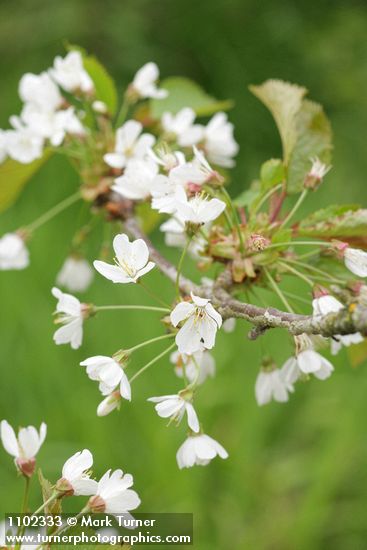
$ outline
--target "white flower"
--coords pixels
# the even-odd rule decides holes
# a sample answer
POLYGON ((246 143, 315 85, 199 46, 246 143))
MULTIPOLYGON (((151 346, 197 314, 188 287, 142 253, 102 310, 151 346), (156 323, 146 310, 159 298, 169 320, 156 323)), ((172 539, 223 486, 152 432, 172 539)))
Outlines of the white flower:
POLYGON ((0 163, 1 163, 5 160, 7 156, 6 139, 6 133, 5 131, 0 129, 0 163))
POLYGON ((18 270, 26 268, 29 264, 29 253, 22 238, 15 233, 8 233, 0 238, 0 270, 18 270))
POLYGON ((155 266, 154 262, 149 261, 149 250, 144 240, 140 239, 130 242, 127 234, 120 234, 115 236, 113 243, 113 247, 116 255, 115 259, 116 265, 112 265, 102 261, 97 260, 93 262, 95 269, 103 276, 115 283, 136 283, 140 277, 149 272, 155 266))
POLYGON ((146 199, 150 196, 151 192, 152 183, 158 172, 158 167, 156 163, 148 160, 134 159, 129 162, 122 176, 116 178, 112 190, 126 198, 133 200, 142 200, 146 199))
POLYGON ((142 99, 147 98, 151 98, 162 99, 167 97, 168 93, 166 90, 157 88, 156 83, 159 77, 159 70, 156 64, 152 62, 149 62, 139 69, 136 74, 131 85, 134 92, 142 99))
POLYGON ((50 77, 46 71, 38 75, 30 73, 27 73, 23 75, 19 83, 19 95, 23 102, 30 104, 39 109, 51 112, 59 108, 63 101, 61 94, 58 87, 50 77))
POLYGON ((53 111, 45 111, 32 104, 27 104, 22 111, 21 116, 22 120, 30 131, 43 138, 48 139, 53 146, 59 146, 63 141, 66 133, 84 135, 85 131, 81 123, 76 115, 73 106, 65 110, 53 111))
POLYGON ((155 139, 153 135, 149 134, 141 134, 143 127, 141 123, 135 120, 129 120, 121 127, 116 132, 115 152, 104 154, 104 161, 111 167, 120 169, 124 168, 131 159, 142 159, 146 156, 148 151, 155 144, 155 139))
POLYGON ((92 91, 94 87, 93 82, 83 66, 83 62, 81 53, 77 51, 71 51, 63 58, 59 56, 55 57, 53 68, 50 69, 50 73, 53 79, 63 88, 68 91, 75 91, 79 89, 84 92, 88 92, 92 91))
POLYGON ((345 266, 354 274, 360 277, 367 277, 367 252, 363 251, 363 250, 347 247, 344 252, 344 258, 345 266))
POLYGON ((17 465, 21 465, 22 462, 26 462, 34 459, 36 456, 45 439, 47 431, 47 427, 45 423, 42 423, 38 433, 35 427, 31 426, 19 429, 17 438, 13 429, 5 419, 0 424, 0 433, 3 446, 8 453, 16 459, 17 465))
MULTIPOLYGON (((326 315, 332 312, 337 312, 344 308, 344 305, 338 300, 332 296, 328 295, 324 295, 320 297, 315 299, 314 299, 312 303, 314 315, 326 315)), ((347 335, 334 335, 331 341, 331 351, 333 355, 336 355, 340 350, 343 345, 347 347, 353 344, 357 344, 363 342, 363 336, 358 332, 353 334, 347 335)))
POLYGON ((174 115, 172 113, 168 112, 163 113, 161 120, 162 127, 165 132, 174 136, 179 146, 184 147, 191 146, 199 142, 203 134, 203 130, 201 125, 194 125, 195 113, 193 109, 187 107, 182 109, 174 115))
POLYGON ((84 313, 82 304, 76 297, 62 292, 58 288, 54 287, 52 291, 53 296, 58 299, 56 310, 57 314, 56 323, 61 323, 62 325, 55 333, 53 339, 57 345, 70 343, 70 344, 73 349, 77 349, 81 346, 83 335, 83 323, 84 313))
POLYGON ((190 162, 185 162, 183 157, 183 162, 180 162, 170 170, 168 176, 159 174, 152 182, 150 191, 152 196, 152 208, 157 210, 162 213, 174 214, 177 210, 179 201, 188 201, 184 190, 195 191, 200 190, 200 186, 216 175, 204 157, 198 150, 194 148, 195 156, 194 160, 190 162))
POLYGON ((92 109, 97 113, 101 114, 105 114, 108 112, 108 108, 106 104, 102 101, 98 100, 95 100, 92 104, 92 109))
POLYGON ((331 167, 321 162, 319 158, 318 157, 314 157, 310 159, 312 163, 311 169, 308 175, 308 177, 314 178, 319 181, 323 179, 326 174, 330 171, 331 167))
POLYGON ((118 469, 113 472, 109 470, 105 473, 98 483, 97 490, 95 496, 90 499, 88 504, 91 511, 103 513, 118 514, 123 514, 138 507, 141 502, 139 496, 135 491, 130 489, 133 484, 133 476, 130 474, 123 474, 122 469, 118 469))
POLYGON ((180 423, 186 411, 188 424, 192 431, 198 433, 200 428, 199 421, 196 412, 193 406, 190 402, 179 395, 173 394, 175 395, 167 395, 149 398, 148 401, 156 403, 155 408, 158 415, 163 418, 171 417, 171 421, 175 421, 177 424, 180 423))
POLYGON ((185 163, 185 157, 183 153, 179 151, 171 151, 164 145, 159 147, 155 150, 149 149, 147 155, 157 164, 163 168, 167 172, 168 172, 179 165, 185 163))
POLYGON ((228 453, 217 441, 205 434, 198 435, 190 435, 180 447, 176 455, 177 462, 180 469, 191 467, 195 465, 199 465, 203 466, 208 464, 212 459, 218 456, 224 459, 228 458, 228 453))
POLYGON ((81 366, 85 366, 87 367, 86 371, 90 379, 99 382, 99 388, 103 396, 110 395, 119 384, 120 395, 124 398, 130 401, 131 399, 131 388, 127 377, 121 365, 117 361, 110 357, 106 356, 93 356, 80 363, 81 366))
POLYGON ((175 213, 177 200, 176 194, 177 186, 174 181, 170 178, 162 174, 158 174, 152 182, 150 192, 152 196, 152 200, 151 205, 152 209, 158 210, 161 213, 166 213, 171 214, 175 213))
POLYGON ((296 345, 296 356, 290 358, 286 361, 281 369, 281 376, 287 385, 291 385, 303 374, 312 374, 320 380, 325 380, 331 375, 334 369, 333 365, 324 357, 313 349, 313 345, 311 340, 307 335, 303 334, 295 337, 296 345))
POLYGON ((200 186, 213 178, 218 178, 218 174, 212 168, 201 151, 199 151, 195 146, 193 147, 194 157, 190 162, 181 162, 169 172, 169 177, 177 186, 181 186, 185 188, 196 186, 200 186))
POLYGON ((188 199, 188 198, 184 190, 179 188, 176 193, 177 193, 176 208, 177 214, 183 221, 199 225, 215 220, 226 208, 226 203, 216 198, 210 199, 201 194, 197 194, 192 198, 188 199))
POLYGON ((208 299, 201 298, 191 293, 192 303, 183 301, 176 305, 170 316, 171 322, 175 328, 180 322, 184 321, 183 325, 179 330, 176 336, 176 343, 180 353, 185 353, 189 355, 198 351, 203 348, 210 349, 214 347, 216 334, 217 329, 221 327, 222 323, 222 317, 214 308, 208 299))
POLYGON ((12 117, 12 123, 16 125, 15 130, 8 130, 5 132, 6 146, 6 150, 9 157, 23 164, 27 164, 41 157, 43 152, 43 145, 44 141, 42 137, 29 128, 22 126, 17 117, 12 117))
POLYGON ((205 150, 210 161, 220 166, 227 167, 232 167, 234 164, 233 157, 237 154, 239 147, 233 136, 233 124, 229 123, 226 113, 220 112, 213 116, 204 130, 204 144, 205 150))
POLYGON ((222 327, 224 332, 228 333, 232 333, 235 329, 236 323, 236 319, 234 318, 228 318, 223 322, 223 326, 222 327))
POLYGON ((105 416, 107 415, 114 410, 119 406, 121 400, 121 396, 120 391, 115 391, 109 395, 98 405, 97 410, 97 416, 102 417, 100 416, 105 416))
POLYGON ((65 261, 57 276, 56 281, 58 285, 63 286, 72 292, 83 292, 88 288, 94 276, 94 273, 89 263, 85 259, 76 257, 70 256, 65 261))
POLYGON ((175 372, 178 377, 183 378, 184 375, 190 383, 202 384, 208 377, 214 377, 215 373, 215 361, 212 355, 207 351, 200 350, 191 355, 181 354, 177 351, 173 352, 170 357, 170 361, 175 365, 175 372))
POLYGON ((299 368, 303 373, 307 374, 311 373, 315 375, 318 379, 324 379, 330 376, 334 369, 333 365, 325 358, 320 354, 313 349, 309 349, 303 351, 298 354, 296 359, 299 368))
POLYGON ((62 476, 56 485, 56 489, 67 494, 76 496, 81 495, 86 496, 96 494, 98 483, 90 478, 90 474, 89 470, 93 464, 93 457, 90 451, 85 449, 76 453, 66 461, 62 469, 62 476))
POLYGON ((275 369, 271 370, 261 370, 257 377, 255 385, 255 392, 256 400, 259 406, 265 405, 273 399, 278 402, 284 402, 288 401, 288 392, 293 391, 293 387, 291 384, 287 384, 279 369, 275 369))

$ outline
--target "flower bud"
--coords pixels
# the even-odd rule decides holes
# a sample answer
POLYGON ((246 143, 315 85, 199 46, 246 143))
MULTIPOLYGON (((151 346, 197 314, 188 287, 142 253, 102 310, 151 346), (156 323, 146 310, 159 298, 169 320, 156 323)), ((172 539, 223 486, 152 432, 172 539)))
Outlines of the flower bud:
POLYGON ((253 233, 255 234, 251 234, 246 244, 248 249, 255 252, 257 251, 261 251, 265 249, 269 246, 270 242, 270 240, 260 234, 253 233))

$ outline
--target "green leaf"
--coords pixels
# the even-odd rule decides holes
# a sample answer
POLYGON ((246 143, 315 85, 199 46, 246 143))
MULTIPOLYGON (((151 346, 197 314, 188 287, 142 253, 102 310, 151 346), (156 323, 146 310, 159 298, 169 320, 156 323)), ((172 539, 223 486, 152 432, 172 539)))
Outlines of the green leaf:
POLYGON ((280 159, 270 159, 264 163, 261 167, 260 175, 262 187, 262 190, 267 190, 272 187, 277 185, 285 180, 285 171, 283 163, 280 159))
POLYGON ((289 193, 296 193, 302 190, 305 177, 311 167, 311 157, 317 157, 326 164, 329 164, 331 160, 332 140, 332 132, 330 123, 323 110, 322 106, 317 103, 308 100, 304 100, 301 108, 296 117, 296 121, 297 139, 290 156, 288 171, 287 189, 289 193))
POLYGON ((83 56, 83 64, 85 69, 93 81, 95 88, 96 98, 106 104, 111 116, 116 113, 118 97, 116 87, 114 81, 105 68, 94 56, 83 56))
POLYGON ((297 139, 296 116, 301 107, 303 98, 307 92, 305 88, 279 80, 268 80, 261 85, 257 86, 250 86, 250 91, 259 99, 260 99, 273 115, 279 131, 283 148, 283 155, 285 164, 288 164, 289 159, 297 139))
POLYGON ((299 86, 278 80, 269 80, 259 86, 251 86, 250 90, 268 107, 276 122, 281 138, 283 149, 283 159, 287 169, 287 189, 289 193, 296 193, 302 191, 304 180, 311 166, 310 158, 318 156, 322 162, 329 163, 331 159, 332 139, 332 133, 330 124, 321 106, 314 102, 303 99, 308 90, 299 86))
POLYGON ((10 207, 15 201, 26 184, 31 178, 49 158, 52 154, 52 150, 45 149, 42 157, 28 164, 23 164, 11 159, 7 159, 4 163, 0 165, 0 212, 10 207))
MULTIPOLYGON (((38 476, 42 492, 43 502, 45 502, 52 496, 53 492, 53 486, 50 481, 47 480, 43 475, 41 469, 38 469, 38 476)), ((61 501, 58 499, 56 499, 45 508, 45 514, 59 514, 61 511, 61 501)))
POLYGON ((238 207, 242 207, 246 206, 250 207, 259 197, 260 192, 258 191, 260 190, 252 189, 251 188, 244 191, 233 200, 234 205, 238 207))
POLYGON ((301 221, 297 229, 297 235, 302 237, 323 238, 333 238, 341 240, 351 238, 359 242, 366 242, 367 226, 367 209, 360 209, 355 205, 345 205, 343 206, 333 205, 325 209, 320 210, 301 221))
POLYGON ((219 111, 224 111, 232 108, 233 102, 229 100, 223 101, 219 101, 209 95, 197 84, 192 80, 182 77, 170 77, 160 82, 160 87, 167 90, 170 94, 164 99, 151 99, 150 104, 151 115, 155 119, 159 119, 164 112, 176 113, 184 107, 190 107, 196 112, 197 116, 208 116, 219 111))

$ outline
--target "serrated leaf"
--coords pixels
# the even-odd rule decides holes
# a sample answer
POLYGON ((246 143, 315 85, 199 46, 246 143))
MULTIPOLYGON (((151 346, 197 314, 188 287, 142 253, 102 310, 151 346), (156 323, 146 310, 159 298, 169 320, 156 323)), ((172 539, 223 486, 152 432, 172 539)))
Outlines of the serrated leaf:
POLYGON ((304 100, 300 109, 295 118, 297 138, 290 155, 288 168, 287 189, 289 193, 296 193, 302 190, 305 177, 311 167, 311 157, 317 157, 326 164, 329 164, 331 160, 332 140, 332 132, 330 123, 323 110, 322 105, 308 100, 304 100))
POLYGON ((114 81, 103 65, 93 56, 83 56, 83 64, 85 69, 88 73, 94 83, 96 98, 105 103, 111 115, 116 113, 118 97, 116 87, 114 81))
POLYGON ((340 205, 334 204, 322 209, 318 210, 305 218, 301 221, 300 227, 314 226, 316 222, 321 222, 329 220, 331 218, 341 216, 348 212, 352 212, 360 209, 360 206, 356 204, 352 204, 340 205))
POLYGON ((151 99, 150 104, 151 116, 155 119, 160 119, 164 112, 176 113, 184 107, 190 107, 196 112, 197 116, 208 116, 220 111, 225 111, 229 109, 233 106, 233 102, 229 100, 223 101, 219 101, 206 93, 198 84, 191 80, 183 77, 170 77, 160 82, 160 87, 167 90, 169 93, 166 99, 151 99))
POLYGON ((264 191, 269 189, 277 185, 285 180, 285 169, 283 163, 280 159, 271 159, 262 164, 260 172, 261 184, 264 191))
POLYGON ((351 205, 339 206, 335 205, 317 212, 303 220, 299 225, 297 229, 297 235, 304 237, 336 239, 362 244, 367 242, 367 209, 355 209, 355 205, 351 205))
POLYGON ((249 207, 259 198, 259 194, 260 194, 259 190, 251 189, 251 188, 244 191, 239 195, 235 198, 233 202, 235 206, 240 207, 249 206, 249 207))
POLYGON ((10 207, 15 201, 26 184, 48 159, 52 154, 52 150, 45 149, 42 157, 28 164, 19 163, 12 159, 8 159, 0 165, 0 212, 10 207))
MULTIPOLYGON (((38 469, 38 476, 42 492, 43 502, 45 502, 52 496, 53 492, 53 486, 43 475, 41 469, 38 469)), ((57 514, 61 513, 61 499, 56 499, 45 507, 45 514, 57 514)))
POLYGON ((283 156, 285 164, 288 164, 289 159, 297 139, 296 116, 301 107, 303 98, 307 92, 305 88, 284 81, 271 79, 258 86, 250 86, 250 90, 256 97, 262 101, 272 114, 279 130, 283 148, 283 156))

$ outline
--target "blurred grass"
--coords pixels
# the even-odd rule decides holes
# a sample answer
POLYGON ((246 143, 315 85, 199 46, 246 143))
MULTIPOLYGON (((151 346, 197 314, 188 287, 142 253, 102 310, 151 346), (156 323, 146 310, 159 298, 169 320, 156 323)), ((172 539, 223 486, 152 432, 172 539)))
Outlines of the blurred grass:
MULTIPOLYGON (((25 272, 1 272, 0 315, 2 382, 1 416, 15 425, 48 423, 49 434, 38 460, 48 478, 55 480, 66 457, 86 446, 95 454, 95 474, 100 475, 108 467, 121 467, 135 475, 135 485, 143 500, 141 511, 193 511, 195 524, 195 549, 298 550, 358 550, 366 547, 366 471, 367 447, 365 429, 367 379, 363 367, 351 370, 344 352, 338 357, 336 373, 326 382, 300 383, 288 404, 256 407, 253 388, 262 349, 283 361, 291 350, 289 338, 282 332, 274 332, 251 344, 246 339, 247 325, 239 323, 234 335, 219 334, 215 353, 219 373, 200 390, 197 409, 208 433, 222 442, 231 455, 227 461, 214 461, 209 467, 178 471, 174 454, 184 438, 185 427, 167 429, 145 398, 174 391, 180 386, 167 360, 156 365, 133 385, 133 404, 124 404, 120 412, 98 420, 94 411, 100 399, 96 385, 88 380, 78 362, 93 354, 107 354, 161 332, 154 313, 104 313, 86 324, 84 346, 75 352, 64 346, 56 347, 52 341, 54 300, 49 293, 75 230, 78 205, 40 231, 31 244, 32 266, 25 272)), ((269 114, 247 91, 247 85, 275 76, 308 86, 312 98, 322 102, 331 119, 335 134, 334 167, 323 187, 305 206, 303 212, 337 201, 354 202, 365 200, 365 131, 367 120, 366 3, 354 1, 276 1, 269 3, 252 0, 150 2, 146 0, 104 1, 64 0, 60 2, 40 0, 1 1, 0 6, 0 69, 2 77, 1 124, 5 127, 8 116, 20 108, 15 89, 20 76, 27 71, 39 72, 51 64, 53 56, 62 52, 63 40, 83 45, 102 59, 122 88, 139 66, 151 59, 159 64, 163 76, 183 74, 196 80, 219 99, 234 98, 236 105, 231 114, 242 151, 233 175, 233 193, 243 190, 256 175, 261 161, 279 154, 279 142, 269 114)), ((31 182, 15 206, 0 217, 0 234, 32 220, 41 212, 74 191, 79 181, 64 159, 53 158, 31 182)), ((98 276, 84 299, 97 303, 148 302, 136 288, 115 286, 98 276)), ((18 511, 23 481, 16 482, 11 457, 0 452, 2 511, 18 511)), ((154 271, 146 281, 170 300, 173 289, 154 271)), ((134 359, 130 369, 137 369, 151 357, 151 350, 143 349, 134 359)), ((102 236, 98 226, 90 247, 90 259, 96 257, 102 236)), ((40 499, 35 486, 31 504, 33 508, 40 499)))

